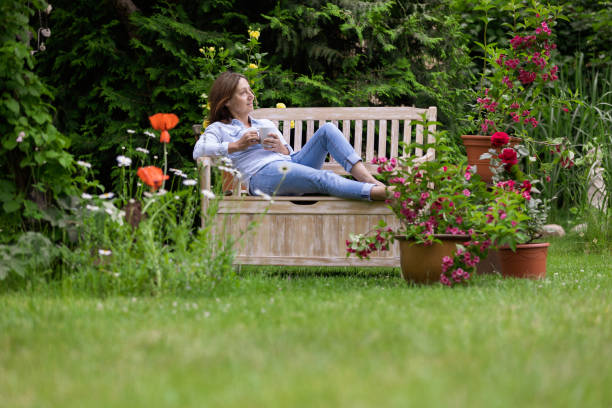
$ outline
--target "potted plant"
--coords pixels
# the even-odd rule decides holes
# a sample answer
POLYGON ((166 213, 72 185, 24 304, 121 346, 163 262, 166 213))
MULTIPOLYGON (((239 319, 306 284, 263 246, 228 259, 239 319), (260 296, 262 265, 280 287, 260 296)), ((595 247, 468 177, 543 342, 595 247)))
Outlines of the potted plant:
POLYGON ((477 170, 487 182, 492 182, 492 175, 486 160, 481 155, 491 148, 495 149, 494 154, 500 154, 499 148, 507 143, 494 143, 496 139, 495 135, 501 132, 510 137, 509 144, 514 145, 521 144, 534 151, 544 146, 553 146, 562 158, 571 160, 572 152, 562 147, 567 145, 565 140, 543 132, 534 135, 534 130, 538 127, 541 113, 545 109, 559 108, 569 112, 570 99, 553 97, 549 91, 557 85, 559 67, 553 62, 557 48, 552 30, 561 16, 561 6, 542 5, 538 1, 533 0, 528 8, 523 2, 512 0, 504 8, 512 13, 512 21, 510 35, 504 47, 494 43, 482 45, 485 57, 480 84, 475 96, 476 102, 474 114, 467 117, 473 132, 478 134, 462 136, 468 156, 468 163, 477 166, 477 170))
POLYGON ((410 157, 398 159, 374 158, 373 163, 378 165, 378 173, 385 183, 390 186, 390 198, 386 201, 399 220, 399 227, 391 229, 382 220, 370 234, 353 234, 347 242, 347 256, 352 255, 366 259, 373 251, 389 249, 395 241, 399 241, 401 267, 404 278, 409 282, 428 283, 439 281, 448 286, 466 282, 475 271, 480 260, 485 256, 492 241, 481 232, 481 225, 487 221, 484 215, 490 208, 496 190, 489 189, 479 176, 474 174, 474 167, 463 163, 455 163, 444 153, 450 150, 445 144, 446 140, 442 132, 437 135, 435 145, 417 146, 424 149, 435 147, 437 160, 424 161, 410 157))

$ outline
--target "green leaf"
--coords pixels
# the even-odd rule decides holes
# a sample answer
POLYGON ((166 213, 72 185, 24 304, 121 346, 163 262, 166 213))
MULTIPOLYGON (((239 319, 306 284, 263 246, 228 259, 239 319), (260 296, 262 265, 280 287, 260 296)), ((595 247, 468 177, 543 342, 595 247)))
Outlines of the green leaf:
POLYGON ((14 99, 6 99, 4 103, 6 107, 16 115, 18 115, 20 110, 19 103, 14 99))
POLYGON ((20 209, 23 200, 18 200, 16 196, 16 199, 12 201, 5 201, 3 204, 3 208, 6 213, 11 213, 16 211, 20 209))

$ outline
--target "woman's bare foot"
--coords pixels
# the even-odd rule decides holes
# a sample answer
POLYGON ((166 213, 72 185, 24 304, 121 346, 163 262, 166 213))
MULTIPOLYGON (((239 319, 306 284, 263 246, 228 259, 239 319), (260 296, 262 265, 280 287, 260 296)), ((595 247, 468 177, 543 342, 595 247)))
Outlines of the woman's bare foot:
POLYGON ((385 200, 392 197, 392 193, 394 189, 394 186, 387 186, 383 185, 376 185, 371 189, 370 194, 370 198, 371 200, 380 201, 385 200))
POLYGON ((355 163, 351 169, 351 174, 357 181, 374 184, 377 186, 383 186, 385 185, 374 177, 372 175, 367 169, 364 164, 360 160, 360 162, 355 163))

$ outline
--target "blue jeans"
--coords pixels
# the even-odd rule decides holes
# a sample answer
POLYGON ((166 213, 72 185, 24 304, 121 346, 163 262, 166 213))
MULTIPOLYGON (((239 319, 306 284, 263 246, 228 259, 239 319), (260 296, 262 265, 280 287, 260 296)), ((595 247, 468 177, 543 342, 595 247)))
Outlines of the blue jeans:
POLYGON ((361 182, 345 178, 332 172, 321 169, 328 153, 349 173, 355 163, 362 161, 337 127, 330 123, 326 123, 318 129, 301 150, 291 155, 291 161, 280 160, 269 163, 254 174, 249 181, 249 192, 252 196, 257 189, 269 195, 284 195, 323 194, 352 199, 370 199, 370 192, 374 184, 361 182))

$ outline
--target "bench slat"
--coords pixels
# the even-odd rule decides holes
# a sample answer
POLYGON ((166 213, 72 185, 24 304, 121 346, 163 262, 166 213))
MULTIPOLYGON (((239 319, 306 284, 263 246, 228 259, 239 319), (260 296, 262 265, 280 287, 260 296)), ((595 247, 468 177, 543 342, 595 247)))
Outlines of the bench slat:
POLYGON ((362 134, 363 122, 360 120, 355 120, 355 127, 354 142, 354 146, 353 144, 354 149, 359 156, 363 157, 361 145, 362 145, 362 134))
POLYGON ((406 119, 415 120, 421 120, 421 114, 428 114, 428 109, 423 108, 403 107, 332 107, 330 108, 285 108, 281 109, 271 108, 263 108, 255 110, 252 114, 254 118, 263 118, 273 120, 283 120, 289 118, 296 120, 341 120, 349 118, 353 120, 378 120, 382 119, 389 120, 395 119, 402 120, 406 119))
MULTIPOLYGON (((297 120, 296 122, 295 120, 294 136, 294 140, 293 147, 295 151, 298 151, 302 146, 302 122, 301 120, 297 120)), ((288 144, 289 143, 289 139, 287 139, 288 144)))
POLYGON ((374 155, 374 139, 375 125, 375 121, 373 120, 368 120, 367 123, 367 134, 366 149, 366 153, 365 157, 366 161, 370 162, 374 155))
POLYGON ((380 120, 379 123, 379 134, 378 149, 377 156, 380 157, 386 157, 386 153, 387 131, 387 121, 385 120, 380 120))
POLYGON ((390 153, 390 157, 398 157, 399 135, 399 120, 392 120, 391 125, 391 134, 390 153))

